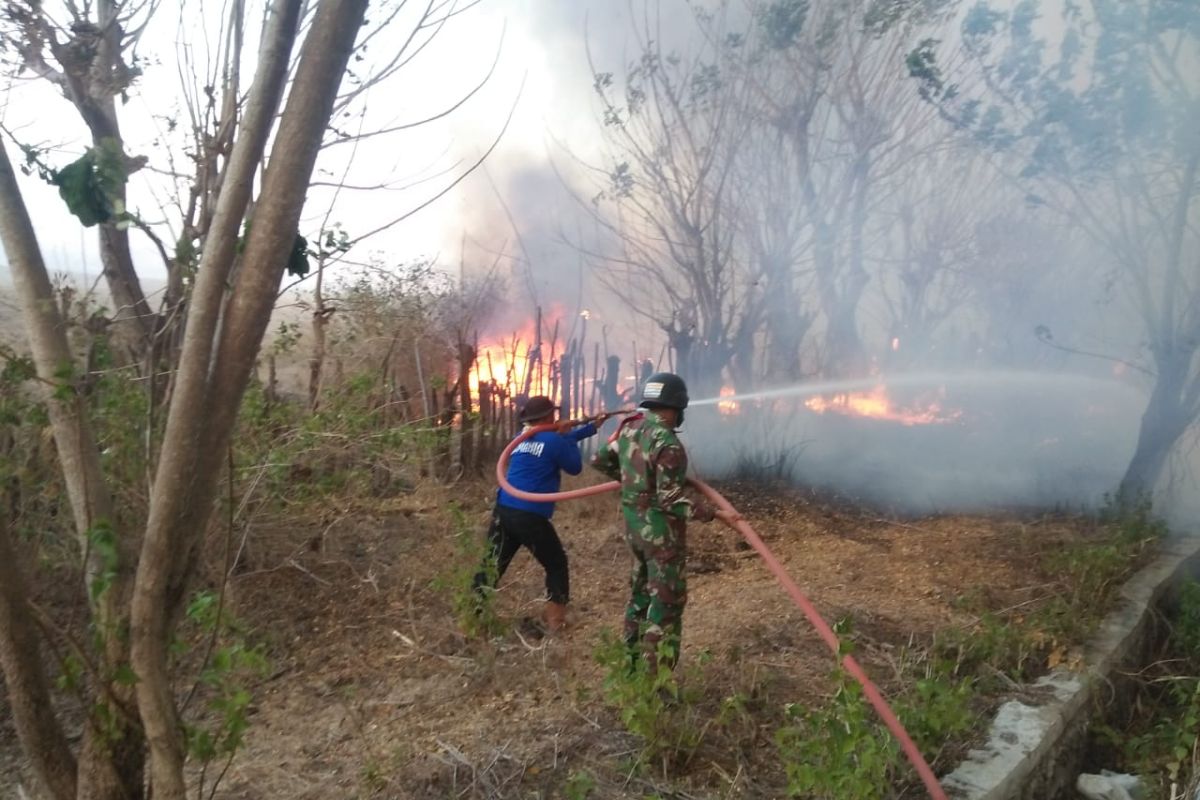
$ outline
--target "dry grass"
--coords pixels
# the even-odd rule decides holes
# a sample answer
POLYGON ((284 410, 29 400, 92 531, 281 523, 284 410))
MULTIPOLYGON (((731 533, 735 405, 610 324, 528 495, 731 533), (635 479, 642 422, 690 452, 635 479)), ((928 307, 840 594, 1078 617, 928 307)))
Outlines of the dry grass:
MULTIPOLYGON (((590 797, 641 797, 664 788, 621 765, 638 747, 599 697, 603 673, 592 657, 603 628, 618 628, 625 598, 627 557, 610 497, 566 504, 555 518, 572 562, 573 624, 567 635, 537 641, 514 630, 491 641, 469 640, 458 632, 450 608, 450 590, 434 588, 459 558, 446 506, 458 502, 481 533, 490 503, 490 486, 466 482, 452 488, 422 489, 367 510, 328 508, 320 519, 273 520, 250 531, 247 562, 232 583, 236 607, 270 647, 275 672, 259 689, 249 744, 228 775, 220 797, 560 797, 570 777, 585 771, 597 785, 590 797)), ((957 516, 902 522, 807 500, 799 494, 738 491, 729 492, 830 620, 852 614, 860 632, 860 656, 882 686, 894 682, 896 654, 914 637, 922 639, 947 626, 970 624, 971 616, 955 608, 955 598, 983 590, 988 607, 1004 608, 1028 599, 1041 551, 1084 534, 1078 521, 1051 518, 1031 520, 957 516)), ((716 525, 692 526, 690 593, 682 670, 700 682, 701 704, 715 709, 723 698, 739 691, 756 699, 756 718, 732 731, 714 731, 668 781, 677 796, 778 796, 784 778, 771 740, 784 702, 822 700, 833 661, 804 619, 735 536, 716 525), (703 668, 696 667, 701 650, 714 656, 703 668)), ((541 569, 522 553, 503 582, 497 610, 509 622, 539 613, 541 569)))

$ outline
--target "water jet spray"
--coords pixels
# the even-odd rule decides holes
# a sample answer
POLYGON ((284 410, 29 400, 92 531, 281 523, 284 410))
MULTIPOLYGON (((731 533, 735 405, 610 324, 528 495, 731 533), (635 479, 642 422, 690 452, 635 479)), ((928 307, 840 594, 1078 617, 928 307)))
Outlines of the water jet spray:
POLYGON ((801 383, 743 394, 722 395, 691 401, 689 406, 709 406, 727 402, 738 402, 866 391, 882 385, 890 388, 965 385, 979 387, 1009 387, 1020 381, 1055 384, 1078 383, 1094 383, 1096 388, 1117 386, 1128 387, 1126 382, 1075 375, 1024 370, 977 370, 957 373, 934 372, 901 374, 890 376, 881 375, 863 378, 801 383))

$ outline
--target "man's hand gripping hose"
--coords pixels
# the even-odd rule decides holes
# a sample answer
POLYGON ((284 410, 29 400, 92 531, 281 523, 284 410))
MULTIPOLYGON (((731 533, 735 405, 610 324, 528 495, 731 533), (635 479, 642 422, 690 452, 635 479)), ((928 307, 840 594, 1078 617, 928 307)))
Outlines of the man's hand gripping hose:
MULTIPOLYGON (((917 747, 878 689, 851 655, 842 654, 837 636, 812 603, 788 574, 780 562, 749 524, 723 496, 705 482, 690 477, 688 482, 716 508, 716 517, 741 535, 761 557, 768 568, 834 654, 839 657, 845 670, 861 684, 864 694, 894 737, 919 776, 932 800, 948 800, 945 792, 917 747)), ((529 428, 511 441, 501 454, 496 467, 496 476, 500 486, 513 497, 533 502, 553 502, 576 499, 618 490, 620 483, 613 481, 572 490, 540 494, 521 491, 512 486, 506 479, 508 462, 513 451, 521 442, 540 432, 558 429, 558 425, 550 424, 529 428)), ((613 414, 633 413, 629 411, 620 411, 613 414)))

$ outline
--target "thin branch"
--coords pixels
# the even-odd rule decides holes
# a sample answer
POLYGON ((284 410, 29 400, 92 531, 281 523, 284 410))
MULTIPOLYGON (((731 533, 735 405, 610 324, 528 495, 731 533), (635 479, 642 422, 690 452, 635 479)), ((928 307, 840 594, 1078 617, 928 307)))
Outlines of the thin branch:
POLYGON ((391 228, 432 204, 460 183, 482 165, 499 144, 507 130, 515 112, 520 97, 524 87, 524 78, 503 125, 495 138, 484 153, 466 170, 458 177, 439 192, 400 216, 351 240, 350 245, 354 246, 371 237, 391 228))

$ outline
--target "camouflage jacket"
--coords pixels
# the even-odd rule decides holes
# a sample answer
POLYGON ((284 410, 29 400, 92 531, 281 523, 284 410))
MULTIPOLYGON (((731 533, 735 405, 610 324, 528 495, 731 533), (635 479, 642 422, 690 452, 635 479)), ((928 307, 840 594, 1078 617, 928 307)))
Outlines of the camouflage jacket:
POLYGON ((675 431, 664 425, 656 414, 644 413, 627 419, 619 431, 616 440, 600 450, 592 457, 591 465, 610 477, 620 480, 622 505, 641 514, 656 511, 684 521, 692 515, 692 503, 684 494, 688 461, 686 453, 675 431))

